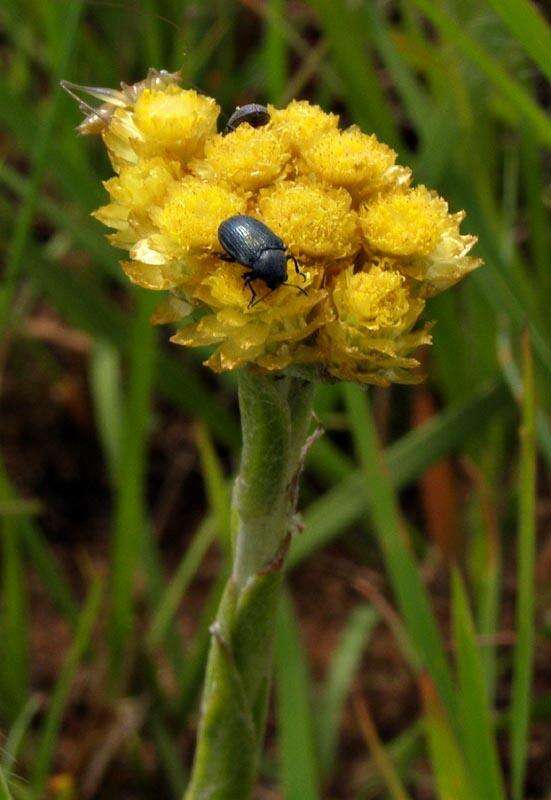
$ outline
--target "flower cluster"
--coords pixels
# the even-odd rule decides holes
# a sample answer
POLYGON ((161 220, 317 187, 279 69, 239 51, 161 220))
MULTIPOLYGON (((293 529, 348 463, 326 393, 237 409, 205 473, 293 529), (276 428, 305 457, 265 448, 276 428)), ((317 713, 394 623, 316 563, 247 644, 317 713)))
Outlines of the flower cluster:
POLYGON ((424 186, 411 187, 411 170, 396 164, 396 152, 355 126, 339 129, 339 117, 305 101, 292 101, 285 109, 268 108, 269 122, 257 128, 245 122, 226 135, 217 132, 218 106, 213 99, 178 85, 178 76, 152 70, 143 82, 117 90, 91 90, 105 104, 90 111, 79 130, 101 134, 116 175, 104 183, 111 201, 95 212, 96 218, 113 229, 111 243, 130 252, 122 267, 132 281, 146 288, 171 291, 169 298, 155 314, 156 322, 179 322, 182 326, 172 341, 187 346, 214 346, 207 365, 218 372, 252 364, 265 370, 299 369, 330 377, 366 383, 412 382, 418 380, 416 348, 431 341, 427 325, 416 327, 427 297, 446 289, 481 263, 468 254, 477 239, 459 232, 464 213, 450 214, 446 201, 424 186), (300 277, 289 262, 287 283, 270 292, 260 279, 252 283, 260 302, 251 305, 241 265, 224 261, 217 229, 224 220, 241 213, 262 220, 283 242, 300 265, 300 277))

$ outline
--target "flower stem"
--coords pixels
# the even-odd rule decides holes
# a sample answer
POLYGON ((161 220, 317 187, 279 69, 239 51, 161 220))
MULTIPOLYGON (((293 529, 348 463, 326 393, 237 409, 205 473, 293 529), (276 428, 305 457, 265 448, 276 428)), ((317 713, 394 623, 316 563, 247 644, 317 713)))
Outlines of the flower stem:
POLYGON ((240 470, 235 485, 232 511, 234 516, 233 557, 232 571, 214 623, 201 710, 201 718, 192 777, 185 798, 189 800, 247 800, 253 791, 263 738, 272 667, 272 644, 285 554, 289 543, 296 498, 301 455, 310 421, 313 386, 310 382, 288 377, 272 377, 244 370, 239 377, 239 400, 242 420, 243 442, 240 470))

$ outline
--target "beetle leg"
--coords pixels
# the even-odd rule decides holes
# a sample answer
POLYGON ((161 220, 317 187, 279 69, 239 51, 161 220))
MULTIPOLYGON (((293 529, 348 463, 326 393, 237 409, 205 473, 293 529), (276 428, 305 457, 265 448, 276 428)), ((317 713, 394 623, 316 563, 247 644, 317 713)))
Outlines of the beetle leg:
POLYGON ((302 277, 303 281, 306 281, 306 274, 300 270, 300 267, 298 262, 296 258, 292 255, 290 255, 291 260, 293 261, 296 274, 300 275, 302 277))
POLYGON ((236 261, 234 257, 227 253, 223 253, 221 254, 217 254, 220 260, 222 260, 229 263, 236 263, 236 261))
POLYGON ((244 287, 247 287, 251 293, 251 297, 249 302, 247 308, 251 308, 255 303, 256 293, 252 285, 252 281, 255 277, 253 273, 244 273, 243 277, 244 279, 244 287))
POLYGON ((303 288, 299 286, 285 282, 280 285, 289 286, 296 289, 301 293, 307 296, 308 292, 303 288))

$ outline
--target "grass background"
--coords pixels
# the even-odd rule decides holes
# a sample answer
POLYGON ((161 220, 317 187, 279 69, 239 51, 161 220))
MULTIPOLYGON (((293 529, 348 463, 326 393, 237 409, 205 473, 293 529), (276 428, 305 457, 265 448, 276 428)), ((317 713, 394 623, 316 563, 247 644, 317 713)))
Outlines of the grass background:
POLYGON ((0 529, 1 535, 0 798, 179 798, 186 785, 210 623, 227 567, 229 481, 240 451, 234 379, 205 373, 200 355, 167 345, 167 330, 153 330, 148 321, 155 299, 128 285, 90 212, 105 200, 101 183, 110 173, 100 142, 76 138, 77 109, 58 87, 60 78, 107 87, 141 79, 149 66, 182 70, 183 81, 217 97, 227 116, 238 103, 307 97, 388 141, 422 181, 448 197, 452 210, 467 209, 466 230, 477 234, 485 267, 430 304, 427 316, 435 321, 435 345, 427 357, 428 381, 423 388, 376 390, 368 397, 351 386, 320 386, 315 408, 327 432, 310 453, 302 496, 305 531, 295 542, 278 627, 274 702, 258 797, 312 800, 317 798, 489 800, 549 797, 551 782, 549 469, 551 462, 550 240, 548 167, 551 124, 548 115, 551 38, 541 7, 527 0, 309 0, 87 2, 14 0, 0 8, 2 67, 0 79, 0 234, 4 265, 0 293, 0 529))

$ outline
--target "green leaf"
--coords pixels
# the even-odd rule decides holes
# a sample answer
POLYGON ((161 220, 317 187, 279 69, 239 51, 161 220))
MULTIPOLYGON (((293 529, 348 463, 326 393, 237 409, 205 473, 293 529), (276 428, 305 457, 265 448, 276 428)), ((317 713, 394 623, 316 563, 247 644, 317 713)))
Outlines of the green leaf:
POLYGON ((235 662, 231 641, 231 630, 233 626, 237 599, 236 584, 229 580, 216 622, 212 628, 212 636, 203 697, 200 727, 191 781, 185 796, 186 800, 202 800, 206 798, 217 798, 226 800, 247 800, 251 794, 256 768, 256 732, 247 695, 238 669, 235 662))
POLYGON ((17 760, 21 745, 27 734, 33 720, 40 708, 40 702, 37 696, 31 695, 15 720, 9 731, 2 749, 3 750, 0 761, 0 765, 7 775, 12 773, 17 760))
POLYGON ((463 742, 472 782, 478 796, 490 800, 505 800, 505 790, 498 756, 486 683, 466 592, 459 572, 455 569, 452 575, 452 606, 453 626, 458 672, 459 689, 458 694, 463 742))
POLYGON ((284 800, 319 800, 319 779, 314 737, 314 724, 311 703, 311 685, 300 642, 298 626, 291 599, 288 594, 284 592, 278 618, 276 645, 276 688, 281 790, 284 800))
POLYGON ((140 545, 148 524, 145 493, 145 477, 147 465, 147 444, 150 431, 150 405, 155 357, 155 334, 149 322, 153 299, 150 294, 141 291, 136 293, 137 309, 131 332, 130 367, 129 383, 126 401, 119 463, 114 536, 112 547, 111 591, 112 605, 110 618, 111 628, 111 674, 114 681, 121 681, 124 673, 124 659, 133 631, 133 597, 135 572, 139 562, 140 545))
POLYGON ((209 502, 209 507, 214 515, 219 541, 224 545, 229 546, 231 537, 230 524, 230 487, 225 477, 223 468, 216 452, 209 430, 205 424, 201 423, 196 427, 196 440, 209 502))
POLYGON ((60 95, 59 82, 67 72, 73 50, 83 3, 83 0, 71 0, 59 5, 59 14, 63 13, 63 36, 56 51, 57 60, 51 76, 51 85, 52 97, 45 116, 36 134, 35 143, 31 159, 31 170, 22 204, 16 217, 8 250, 3 284, 0 288, 0 328, 6 325, 19 274, 24 265, 27 241, 33 220, 42 178, 47 165, 51 141, 56 131, 56 120, 60 104, 60 95))
POLYGON ((526 768, 534 655, 535 629, 534 611, 535 607, 536 508, 536 470, 535 425, 536 406, 533 365, 529 339, 525 336, 523 344, 523 388, 522 423, 519 433, 521 445, 518 492, 517 587, 516 614, 516 627, 517 639, 514 651, 511 697, 511 772, 512 794, 514 800, 522 800, 526 768))
MULTIPOLYGON (((502 408, 507 399, 507 392, 503 384, 491 382, 482 386, 467 401, 452 406, 410 432, 388 448, 385 454, 385 460, 393 485, 397 488, 401 488, 422 474, 427 467, 462 444, 466 438, 488 423, 489 419, 502 408)), ((331 473, 334 479, 345 476, 341 482, 326 492, 323 497, 311 503, 304 513, 305 529, 301 536, 294 539, 288 562, 292 568, 316 549, 324 545, 362 517, 370 505, 370 496, 365 487, 365 479, 359 470, 344 472, 344 461, 340 456, 338 460, 333 462, 331 473)))
MULTIPOLYGON (((17 516, 8 514, 0 518, 1 554, 1 608, 0 627, 3 643, 3 655, 0 665, 0 672, 2 687, 0 703, 7 717, 12 721, 16 718, 25 703, 29 687, 28 620, 28 591, 24 573, 22 538, 23 521, 17 516)), ((13 496, 6 479, 0 473, 0 501, 5 505, 13 496)))
POLYGON ((435 682, 439 693, 452 719, 457 719, 457 701, 448 662, 437 623, 431 608, 427 591, 422 582, 418 567, 406 538, 391 480, 379 449, 374 422, 366 396, 359 387, 345 383, 343 389, 358 458, 362 466, 364 481, 363 491, 368 494, 370 502, 369 512, 399 608, 407 627, 410 639, 423 663, 435 682))
MULTIPOLYGON (((513 349, 509 330, 504 325, 499 332, 497 341, 498 359, 510 390, 517 403, 521 406, 523 398, 523 388, 521 376, 514 358, 513 349)), ((542 409, 536 408, 535 413, 536 430, 542 454, 547 462, 549 468, 551 468, 551 427, 548 417, 542 409)))
POLYGON ((396 146, 400 140, 390 106, 382 91, 379 77, 375 71, 369 49, 369 43, 364 34, 364 25, 360 6, 354 5, 338 0, 309 0, 309 4, 314 8, 318 15, 325 35, 329 43, 337 71, 342 80, 344 94, 350 110, 358 123, 369 130, 374 130, 385 142, 396 146))
POLYGON ((80 663, 90 644, 95 623, 99 614, 102 595, 102 583, 98 580, 94 580, 78 620, 74 638, 66 657, 49 703, 45 719, 41 729, 31 774, 30 785, 32 800, 40 800, 43 796, 46 783, 52 764, 59 732, 73 682, 80 663))
POLYGON ((165 589, 154 611, 147 636, 148 645, 154 649, 166 636, 183 597, 203 560, 204 556, 216 537, 217 527, 214 519, 211 515, 202 523, 183 555, 174 574, 165 589))
POLYGON ((99 338, 95 343, 90 358, 90 386, 99 436, 108 465, 112 484, 116 485, 119 465, 121 444, 121 434, 123 423, 123 404, 121 384, 121 367, 119 354, 115 347, 99 338))
POLYGON ((232 628, 232 646, 235 659, 252 713, 259 741, 263 739, 266 709, 271 681, 274 626, 280 595, 282 576, 280 564, 273 569, 251 578, 240 593, 232 628))
POLYGON ((437 787, 439 800, 482 800, 474 791, 471 785, 465 762, 454 735, 444 708, 433 683, 427 675, 423 675, 420 679, 421 692, 425 711, 425 725, 433 775, 437 787))
POLYGON ((443 37, 453 42, 485 75, 493 84, 517 115, 520 125, 528 124, 541 142, 547 145, 551 144, 551 122, 544 112, 523 86, 508 75, 497 59, 488 53, 486 49, 471 37, 460 24, 453 19, 440 5, 430 0, 412 0, 436 27, 443 37))
POLYGON ((10 790, 6 776, 4 768, 0 766, 0 796, 1 800, 13 800, 13 796, 10 790))
POLYGON ((266 15, 264 44, 263 53, 265 68, 265 83, 269 101, 277 105, 282 100, 288 80, 287 57, 287 41, 279 21, 285 14, 286 0, 268 0, 269 11, 266 15))
POLYGON ((516 40, 520 42, 528 56, 532 58, 549 81, 551 81, 551 60, 549 56, 551 52, 551 30, 544 17, 535 3, 528 0, 488 0, 489 4, 505 23, 516 40))
POLYGON ((316 718, 317 724, 321 767, 325 776, 330 775, 335 763, 341 719, 346 699, 356 672, 360 665, 363 652, 370 642, 372 633, 378 620, 378 615, 371 606, 363 605, 358 607, 351 613, 331 661, 320 701, 320 709, 316 718))
POLYGON ((361 697, 356 700, 356 710, 361 730, 370 749, 373 762, 380 775, 383 784, 392 800, 411 800, 389 755, 379 736, 377 729, 366 703, 361 697))

